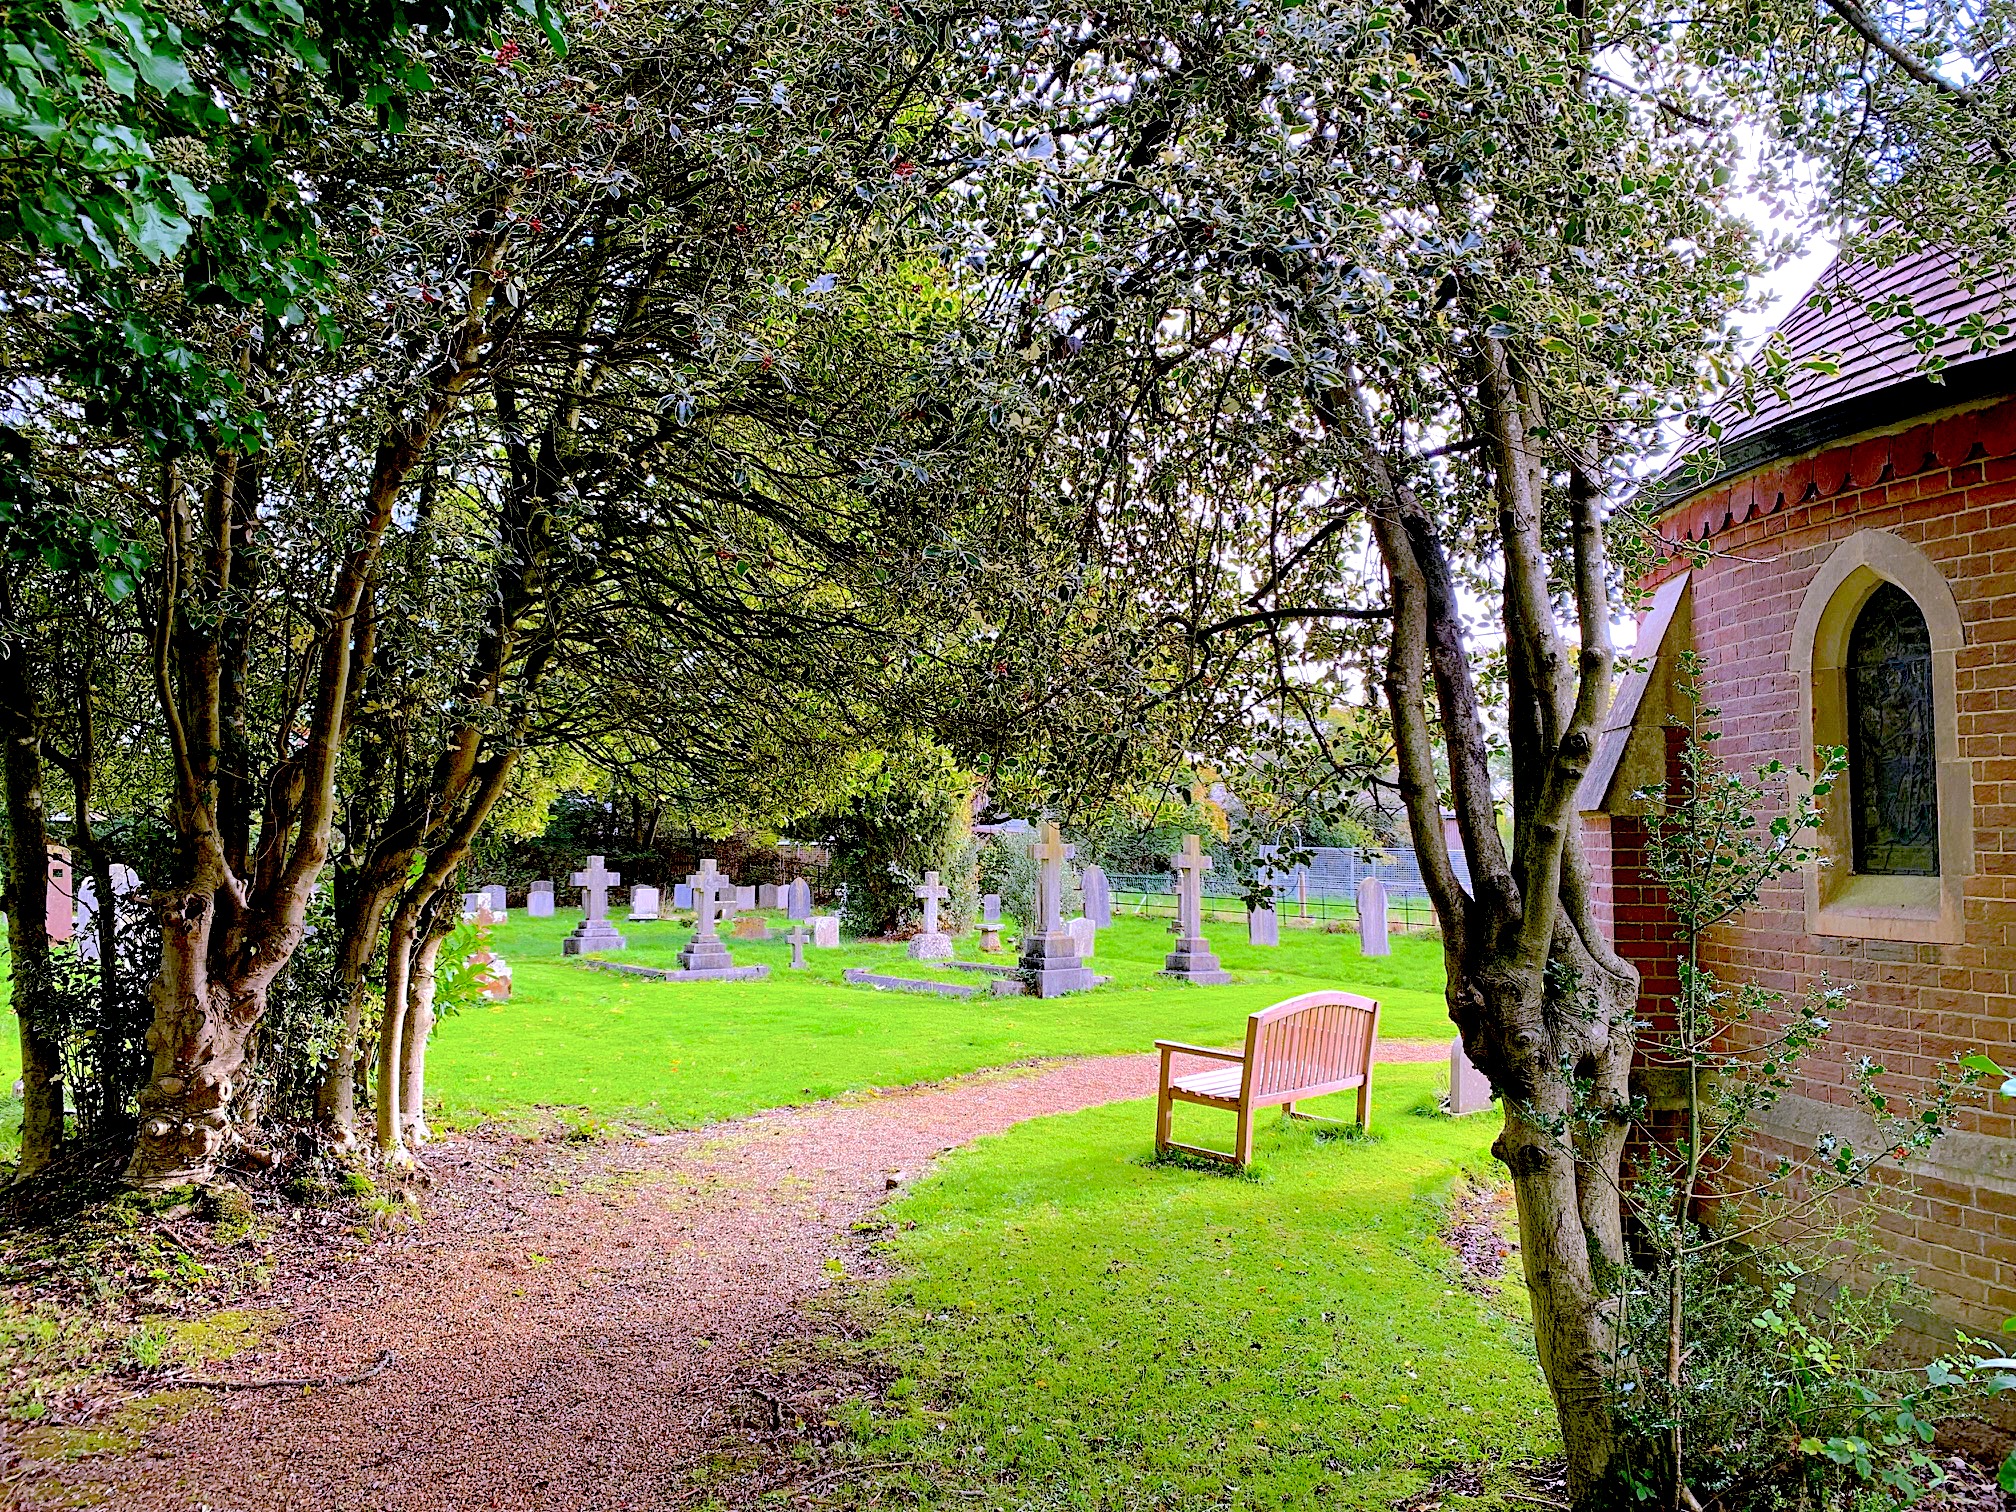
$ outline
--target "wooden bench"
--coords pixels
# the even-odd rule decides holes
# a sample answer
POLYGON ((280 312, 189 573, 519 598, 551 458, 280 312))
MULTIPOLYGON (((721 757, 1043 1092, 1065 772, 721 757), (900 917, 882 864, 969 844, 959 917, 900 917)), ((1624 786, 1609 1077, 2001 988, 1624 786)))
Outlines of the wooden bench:
POLYGON ((1369 1131, 1371 1086, 1379 1007, 1377 1001, 1337 990, 1305 993, 1251 1014, 1243 1053, 1163 1040, 1155 1041, 1161 1057, 1156 1136, 1157 1151, 1177 1150, 1243 1167, 1251 1161, 1254 1113, 1261 1108, 1280 1105, 1287 1116, 1334 1122, 1295 1112, 1296 1101, 1356 1088, 1358 1092, 1356 1123, 1369 1131), (1236 1147, 1231 1153, 1178 1143, 1170 1137, 1174 1101, 1230 1110, 1237 1114, 1236 1147), (1224 1063, 1220 1068, 1171 1078, 1173 1056, 1195 1056, 1224 1063))

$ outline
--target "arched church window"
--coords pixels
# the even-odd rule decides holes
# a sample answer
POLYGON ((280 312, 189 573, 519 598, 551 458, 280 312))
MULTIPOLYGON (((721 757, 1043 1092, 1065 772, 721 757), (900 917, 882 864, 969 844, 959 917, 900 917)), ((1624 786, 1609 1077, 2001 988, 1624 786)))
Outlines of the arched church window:
POLYGON ((1937 770, 1933 704, 1931 645, 1926 619, 1908 593, 1887 581, 1873 592, 1857 616, 1849 640, 1846 661, 1847 724, 1854 871, 1864 874, 1933 876, 1939 874, 1937 770))

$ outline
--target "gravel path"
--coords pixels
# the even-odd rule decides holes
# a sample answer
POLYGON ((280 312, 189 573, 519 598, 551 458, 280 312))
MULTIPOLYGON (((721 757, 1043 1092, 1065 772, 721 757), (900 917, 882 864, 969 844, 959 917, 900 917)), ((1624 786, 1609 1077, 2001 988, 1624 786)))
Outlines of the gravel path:
MULTIPOLYGON (((215 1378, 343 1377, 366 1369, 384 1348, 398 1351, 398 1365, 373 1382, 321 1391, 264 1390, 209 1394, 193 1412, 154 1431, 130 1458, 85 1460, 40 1485, 41 1506, 76 1505, 79 1494, 131 1512, 468 1512, 498 1508, 545 1512, 668 1512, 694 1499, 694 1467, 705 1466, 722 1492, 767 1434, 771 1475, 748 1474, 750 1490, 790 1464, 777 1433, 804 1408, 766 1393, 764 1370, 779 1347, 822 1327, 807 1306, 841 1274, 873 1268, 865 1237, 849 1229, 938 1154, 1031 1117, 1154 1093, 1155 1057, 1121 1056, 979 1075, 942 1085, 760 1115, 702 1130, 601 1145, 567 1146, 496 1135, 445 1140, 428 1154, 436 1180, 424 1224, 364 1251, 348 1274, 280 1277, 271 1303, 288 1319, 268 1347, 208 1371, 215 1378)), ((1442 1046, 1387 1042, 1381 1060, 1439 1060, 1442 1046)))

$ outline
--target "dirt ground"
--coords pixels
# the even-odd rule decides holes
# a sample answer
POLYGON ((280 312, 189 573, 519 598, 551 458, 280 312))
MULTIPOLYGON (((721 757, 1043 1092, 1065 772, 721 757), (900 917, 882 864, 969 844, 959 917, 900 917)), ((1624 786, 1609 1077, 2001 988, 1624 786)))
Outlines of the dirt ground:
MULTIPOLYGON (((1034 1116, 1153 1094, 1156 1059, 1130 1055, 985 1074, 946 1084, 766 1114, 687 1133, 572 1145, 495 1133, 455 1136, 430 1149, 425 1221, 326 1264, 283 1272, 260 1303, 284 1319, 262 1347, 201 1371, 215 1380, 332 1379, 362 1374, 389 1349, 397 1361, 372 1381, 341 1387, 188 1392, 132 1454, 15 1467, 23 1507, 102 1505, 139 1512, 470 1512, 502 1509, 577 1512, 681 1508, 711 1490, 732 1503, 809 1478, 790 1448, 826 1424, 830 1397, 867 1383, 779 1381, 767 1374, 780 1349, 835 1325, 815 1304, 840 1278, 872 1271, 873 1209, 942 1152, 1034 1116)), ((1388 1043, 1381 1059, 1440 1057, 1440 1046, 1388 1043)))

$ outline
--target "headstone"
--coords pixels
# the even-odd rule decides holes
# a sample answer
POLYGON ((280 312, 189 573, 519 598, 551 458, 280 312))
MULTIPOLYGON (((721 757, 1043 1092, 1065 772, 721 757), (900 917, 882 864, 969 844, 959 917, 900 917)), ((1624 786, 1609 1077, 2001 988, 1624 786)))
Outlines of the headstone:
MULTIPOLYGON (((98 930, 98 904, 95 878, 88 875, 76 880, 73 936, 80 959, 95 961, 101 957, 98 930)), ((124 863, 112 863, 108 870, 114 901, 112 921, 116 935, 119 923, 117 903, 140 892, 143 885, 138 873, 124 863)))
POLYGON ((796 878, 786 888, 786 902, 787 916, 794 921, 803 921, 812 917, 812 899, 809 885, 804 878, 796 878))
POLYGON ((1211 950, 1201 930, 1203 878, 1213 865, 1208 855, 1202 852, 1197 835, 1186 833, 1183 851, 1170 859, 1178 880, 1177 895, 1178 913, 1175 928, 1178 937, 1176 948, 1165 960, 1164 975, 1204 985, 1226 984, 1231 979, 1211 950))
POLYGON ((528 894, 527 915, 533 918, 552 918, 555 912, 555 900, 553 881, 541 879, 533 882, 528 894))
POLYGON ((1082 959, 1090 959, 1096 952, 1098 927, 1089 917, 1081 916, 1067 921, 1066 927, 1072 935, 1078 956, 1082 959))
POLYGON ((660 916, 660 890, 654 886, 640 884, 632 887, 630 895, 629 920, 635 922, 657 921, 660 916))
POLYGON ((805 969, 806 965, 804 950, 810 938, 802 922, 791 930, 787 938, 791 948, 790 969, 805 969))
POLYGON ((493 884, 480 889, 487 906, 500 922, 508 922, 508 895, 506 887, 501 884, 493 884))
POLYGON ((1098 929, 1112 926, 1111 894, 1109 882, 1102 868, 1096 865, 1084 867, 1081 877, 1084 915, 1098 929))
POLYGON ((1248 911, 1249 945, 1264 947, 1279 947, 1278 915, 1273 907, 1248 911))
POLYGON ((773 937, 766 921, 752 915, 746 915, 735 919, 731 932, 731 937, 737 940, 767 941, 773 937))
POLYGON ((484 901, 481 892, 472 892, 462 895, 462 917, 466 920, 474 920, 483 907, 484 901))
POLYGON ((679 959, 682 968, 689 971, 726 969, 733 966, 732 958, 719 937, 718 926, 722 911, 721 904, 733 891, 733 882, 718 870, 714 858, 704 858, 697 872, 688 877, 696 917, 695 932, 679 959))
POLYGON ((624 949, 627 943, 606 918, 609 890, 620 883, 620 874, 608 870, 601 855, 590 855, 585 870, 572 874, 571 883, 582 890, 584 918, 563 942, 563 955, 578 955, 596 951, 624 949))
POLYGON ((733 905, 737 912, 757 908, 757 889, 753 886, 733 888, 733 905))
POLYGON ((840 918, 836 915, 814 915, 808 921, 812 929, 812 944, 814 948, 830 949, 840 947, 840 918))
POLYGON ((1382 882, 1374 875, 1361 878, 1357 888, 1357 908, 1362 956, 1390 956, 1386 891, 1382 882))
POLYGON ((477 910, 474 916, 474 923, 485 929, 508 922, 507 916, 498 914, 490 906, 487 896, 479 892, 477 910))
POLYGON ((783 907, 783 889, 773 883, 760 884, 757 890, 757 907, 768 909, 783 907))
POLYGON ((70 851, 65 847, 49 843, 47 852, 46 930, 51 943, 61 943, 73 939, 75 928, 76 887, 70 851))
POLYGON ((909 958, 921 960, 950 960, 955 954, 953 942, 939 927, 939 903, 949 896, 949 890, 941 884, 937 870, 926 871, 923 884, 913 890, 924 906, 924 918, 921 931, 908 943, 909 958))
POLYGON ((673 904, 676 910, 689 910, 693 908, 693 890, 690 884, 683 881, 675 884, 673 891, 673 904))
POLYGON ((1095 986, 1094 974, 1082 963, 1076 939, 1061 917, 1064 863, 1072 857, 1074 848, 1064 843, 1055 821, 1045 820, 1032 853, 1038 864, 1036 915, 1025 935, 1020 962, 1024 980, 1031 995, 1048 998, 1095 986))
POLYGON ((1493 1098, 1489 1079, 1469 1060, 1460 1035, 1452 1041, 1450 1056, 1449 1105, 1451 1115, 1460 1117, 1488 1109, 1493 1098))
POLYGON ((980 935, 980 949, 985 952, 998 952, 1003 949, 1001 907, 1001 900, 999 894, 989 893, 982 897, 982 911, 979 925, 980 935))

